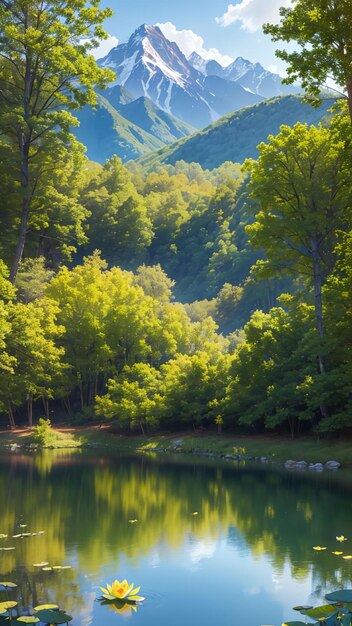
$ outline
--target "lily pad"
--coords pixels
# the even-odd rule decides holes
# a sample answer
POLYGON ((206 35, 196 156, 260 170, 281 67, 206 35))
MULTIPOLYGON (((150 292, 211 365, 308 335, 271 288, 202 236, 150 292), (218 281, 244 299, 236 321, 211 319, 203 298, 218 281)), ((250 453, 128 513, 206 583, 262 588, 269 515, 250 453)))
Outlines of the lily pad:
POLYGON ((43 562, 39 563, 33 564, 34 567, 41 567, 39 568, 45 567, 49 565, 49 562, 43 562))
POLYGON ((37 612, 37 616, 39 619, 41 621, 48 624, 63 624, 72 621, 72 617, 59 610, 41 610, 37 612))
POLYGON ((317 546, 315 546, 312 548, 316 551, 322 551, 327 549, 327 547, 317 546))
POLYGON ((15 550, 15 547, 1 547, 0 550, 6 551, 15 550))
POLYGON ((40 622, 39 618, 35 616, 20 616, 22 617, 18 617, 16 621, 19 622, 30 624, 40 622))
POLYGON ((352 602, 352 589, 346 589, 344 590, 339 590, 326 594, 325 598, 330 601, 339 602, 345 603, 352 602))
POLYGON ((314 607, 311 605, 299 605, 294 607, 293 606, 293 610, 298 611, 305 611, 314 607))
POLYGON ((8 537, 8 535, 6 534, 0 534, 0 539, 3 539, 8 537))
POLYGON ((35 607, 34 608, 35 611, 48 610, 48 609, 55 610, 59 609, 59 606, 55 604, 43 604, 35 607))
POLYGON ((312 618, 316 619, 325 618, 329 618, 338 613, 338 611, 336 611, 336 607, 334 605, 328 604, 329 605, 325 605, 310 609, 306 610, 304 614, 312 618))
POLYGON ((49 566, 44 566, 46 567, 42 567, 42 571, 52 571, 53 568, 49 566))
POLYGON ((14 601, 5 601, 0 603, 0 614, 2 614, 9 610, 16 607, 18 603, 14 601))
POLYGON ((4 582, 0 582, 0 586, 10 589, 12 588, 16 588, 17 586, 17 584, 10 582, 6 581, 4 582))
POLYGON ((341 557, 346 560, 348 560, 352 559, 352 555, 348 555, 341 557))

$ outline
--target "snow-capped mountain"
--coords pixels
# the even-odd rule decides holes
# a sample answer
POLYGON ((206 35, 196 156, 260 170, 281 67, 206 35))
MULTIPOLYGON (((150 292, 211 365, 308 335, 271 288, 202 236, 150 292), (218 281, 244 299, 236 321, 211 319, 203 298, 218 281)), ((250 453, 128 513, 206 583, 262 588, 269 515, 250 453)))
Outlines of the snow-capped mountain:
POLYGON ((200 72, 206 76, 214 76, 225 77, 224 68, 215 60, 207 60, 203 58, 197 53, 193 52, 188 58, 189 63, 196 69, 200 72))
POLYGON ((112 49, 106 57, 100 60, 100 66, 112 68, 116 73, 116 84, 124 86, 135 98, 147 97, 159 108, 196 127, 201 128, 218 119, 221 115, 260 101, 261 96, 237 84, 235 90, 233 82, 225 77, 208 85, 207 71, 194 67, 181 51, 175 42, 170 42, 163 34, 159 27, 143 25, 132 34, 127 43, 121 44, 112 49))
POLYGON ((217 76, 235 82, 249 92, 262 96, 264 98, 269 98, 277 96, 298 93, 299 88, 282 84, 282 78, 278 75, 267 70, 259 63, 253 63, 241 57, 236 58, 230 65, 224 68, 214 60, 206 60, 196 53, 194 53, 188 58, 189 62, 206 76, 217 76))
POLYGON ((253 92, 261 95, 266 98, 282 95, 286 95, 301 92, 299 88, 293 85, 286 85, 282 83, 282 77, 279 75, 264 69, 260 63, 253 63, 239 56, 232 64, 225 69, 225 77, 238 83, 246 89, 249 89, 253 92))
POLYGON ((194 52, 188 57, 188 62, 198 71, 205 75, 207 75, 207 68, 208 60, 205 59, 201 57, 198 53, 194 52))

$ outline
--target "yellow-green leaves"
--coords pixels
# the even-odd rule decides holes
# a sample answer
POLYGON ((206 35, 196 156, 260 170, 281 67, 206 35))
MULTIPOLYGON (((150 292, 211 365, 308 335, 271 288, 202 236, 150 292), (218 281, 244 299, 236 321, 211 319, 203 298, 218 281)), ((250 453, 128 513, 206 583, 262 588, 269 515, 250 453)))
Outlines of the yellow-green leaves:
POLYGON ((322 0, 317 0, 313 3, 309 0, 296 0, 292 6, 282 9, 280 24, 264 24, 264 32, 272 36, 273 41, 296 42, 299 48, 291 52, 287 47, 276 52, 277 56, 287 63, 287 78, 284 82, 292 83, 298 80, 307 91, 307 98, 319 105, 320 90, 326 86, 327 79, 333 79, 344 91, 348 91, 348 99, 352 117, 352 94, 349 86, 351 79, 351 59, 346 51, 351 49, 352 41, 350 28, 351 18, 351 6, 349 2, 326 2, 322 0))

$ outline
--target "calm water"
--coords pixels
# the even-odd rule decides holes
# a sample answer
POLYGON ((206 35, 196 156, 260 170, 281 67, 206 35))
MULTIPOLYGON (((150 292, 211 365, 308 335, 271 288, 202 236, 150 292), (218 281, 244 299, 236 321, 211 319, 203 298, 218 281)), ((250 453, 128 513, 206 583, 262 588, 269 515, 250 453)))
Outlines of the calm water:
POLYGON ((339 547, 334 537, 341 533, 351 538, 341 549, 352 553, 351 484, 340 475, 318 476, 283 473, 258 466, 243 468, 147 458, 101 458, 95 453, 47 451, 36 458, 19 453, 0 457, 0 484, 1 492, 0 533, 10 534, 11 539, 0 539, 0 547, 16 546, 14 551, 0 550, 0 579, 16 582, 19 588, 10 595, 26 609, 39 603, 54 601, 74 617, 72 626, 131 624, 142 626, 195 626, 258 626, 265 623, 280 626, 283 620, 298 618, 290 608, 297 604, 318 603, 329 590, 351 585, 352 563, 330 553, 339 547), (100 585, 122 578, 141 586, 141 592, 147 599, 134 614, 120 614, 96 601, 100 585), (72 569, 59 572, 43 572, 33 567, 34 562, 48 561, 52 565, 73 565, 72 569), (45 530, 44 536, 12 539, 11 535, 21 532, 35 532, 45 530), (312 545, 329 546, 325 552, 314 552, 312 545), (139 519, 137 524, 128 523, 132 519, 139 519))

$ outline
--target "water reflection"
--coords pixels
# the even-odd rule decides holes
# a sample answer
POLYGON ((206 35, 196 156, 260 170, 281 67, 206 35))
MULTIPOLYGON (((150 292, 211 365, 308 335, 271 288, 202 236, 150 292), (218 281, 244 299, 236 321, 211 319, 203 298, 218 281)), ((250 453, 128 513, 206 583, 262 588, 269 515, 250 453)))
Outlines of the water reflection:
POLYGON ((1 501, 0 532, 10 536, 0 540, 0 548, 16 546, 12 551, 0 551, 0 579, 16 581, 18 588, 11 592, 0 591, 0 601, 10 594, 24 610, 45 602, 55 602, 75 617, 73 625, 115 623, 119 613, 132 613, 124 607, 105 607, 93 601, 99 594, 99 586, 119 576, 142 585, 142 593, 148 597, 144 607, 129 616, 144 626, 164 620, 175 625, 184 621, 209 625, 222 615, 222 626, 243 622, 244 626, 255 626, 262 623, 279 623, 290 616, 287 609, 295 604, 306 603, 310 594, 321 598, 325 592, 351 581, 351 563, 331 553, 336 547, 335 536, 350 533, 351 503, 349 487, 340 487, 319 478, 310 479, 290 474, 248 468, 210 467, 141 459, 104 457, 73 451, 47 451, 33 457, 20 454, 0 458, 0 485, 1 501), (51 566, 72 564, 73 570, 43 571, 33 565, 46 560, 51 566), (29 533, 46 530, 43 536, 15 538, 24 523, 29 533), (214 604, 217 588, 221 588, 221 602, 215 612, 214 604), (330 547, 325 552, 315 553, 312 547, 318 544, 330 547), (190 599, 181 606, 179 601, 184 597, 190 599))

